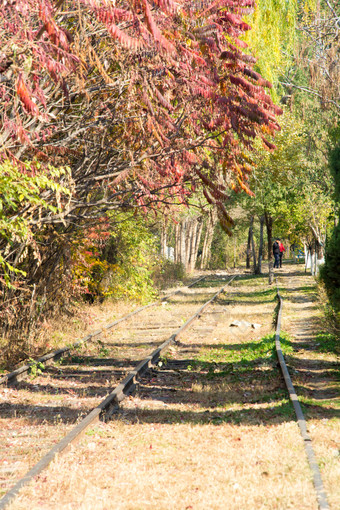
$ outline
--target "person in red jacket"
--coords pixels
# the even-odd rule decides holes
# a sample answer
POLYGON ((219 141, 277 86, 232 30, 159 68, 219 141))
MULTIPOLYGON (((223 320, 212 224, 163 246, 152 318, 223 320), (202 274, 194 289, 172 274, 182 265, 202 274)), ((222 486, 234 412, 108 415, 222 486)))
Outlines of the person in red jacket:
POLYGON ((280 239, 279 242, 279 247, 280 251, 279 256, 279 265, 281 269, 282 266, 282 262, 283 254, 285 251, 285 249, 280 239))

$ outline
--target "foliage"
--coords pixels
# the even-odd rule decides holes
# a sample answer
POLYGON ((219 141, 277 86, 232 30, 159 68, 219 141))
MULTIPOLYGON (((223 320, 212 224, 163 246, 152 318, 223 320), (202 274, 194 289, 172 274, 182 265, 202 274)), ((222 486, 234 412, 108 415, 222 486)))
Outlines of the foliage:
POLYGON ((333 230, 331 237, 327 241, 325 259, 325 263, 320 272, 322 278, 325 284, 331 302, 338 314, 338 322, 340 322, 340 241, 340 217, 339 213, 340 197, 340 144, 338 140, 337 144, 330 152, 329 161, 335 184, 335 198, 338 210, 338 214, 337 223, 333 230))
POLYGON ((34 358, 29 358, 28 360, 29 366, 30 364, 29 373, 30 377, 34 379, 35 378, 43 373, 43 371, 45 368, 44 364, 40 362, 33 359, 34 358))
MULTIPOLYGON (((214 230, 214 236, 212 242, 211 249, 211 253, 209 261, 209 269, 215 269, 226 268, 227 261, 226 254, 226 248, 228 241, 228 237, 225 231, 221 227, 220 223, 217 223, 214 230)), ((233 236, 236 235, 234 231, 233 236)))
POLYGON ((282 123, 282 129, 276 136, 275 141, 277 148, 275 152, 270 154, 259 151, 259 154, 254 159, 256 167, 252 175, 252 186, 255 192, 255 199, 250 200, 246 198, 240 201, 249 213, 260 216, 266 213, 272 216, 275 220, 277 224, 277 228, 283 236, 283 230, 285 230, 285 234, 289 234, 289 229, 292 224, 288 216, 289 208, 290 212, 294 214, 295 193, 294 192, 295 185, 299 180, 303 171, 303 148, 305 141, 302 127, 294 117, 286 111, 282 123))
POLYGON ((152 275, 152 279, 156 287, 161 289, 166 288, 178 282, 186 279, 186 275, 183 264, 179 262, 174 262, 170 260, 160 260, 158 265, 154 268, 152 275))
POLYGON ((73 253, 74 264, 73 269, 74 278, 78 283, 84 293, 92 301, 98 298, 102 300, 108 296, 114 299, 125 298, 144 303, 155 297, 152 275, 155 267, 159 262, 157 255, 156 240, 143 219, 139 216, 133 216, 126 214, 115 215, 110 214, 107 219, 107 223, 90 229, 82 239, 75 244, 76 248, 73 253), (103 227, 108 230, 105 241, 103 239, 103 227))
POLYGON ((254 7, 254 0, 223 0, 202 2, 137 0, 109 2, 88 0, 20 0, 15 2, 3 2, 0 7, 0 108, 1 128, 0 161, 10 160, 16 169, 18 186, 24 189, 27 162, 38 161, 42 174, 50 175, 52 169, 70 168, 70 174, 60 172, 60 190, 47 186, 40 195, 41 204, 26 209, 27 197, 14 209, 7 205, 4 222, 12 227, 17 219, 32 213, 27 234, 18 235, 13 246, 7 235, 0 238, 0 254, 6 262, 8 278, 0 282, 4 307, 2 312, 4 335, 16 338, 41 325, 44 314, 56 313, 58 309, 68 310, 69 303, 85 289, 92 293, 150 297, 149 265, 133 247, 143 245, 131 235, 131 244, 121 229, 113 223, 108 238, 105 223, 112 212, 157 211, 174 203, 185 203, 200 184, 208 202, 219 208, 222 226, 230 232, 232 221, 224 205, 229 189, 251 193, 247 181, 251 169, 244 157, 244 148, 250 150, 258 137, 270 151, 274 147, 267 138, 278 129, 276 115, 281 113, 264 90, 271 85, 253 69, 255 60, 240 37, 250 28, 241 18, 254 7), (133 253, 121 265, 100 256, 86 254, 87 235, 95 225, 100 229, 101 243, 106 246, 124 246, 133 253), (111 270, 112 278, 107 287, 101 289, 103 279, 111 270), (77 265, 83 264, 84 282, 77 276, 77 265), (65 186, 71 192, 58 202, 65 186))
POLYGON ((286 111, 281 123, 282 129, 275 139, 277 150, 272 154, 263 153, 255 158, 257 165, 252 177, 254 181, 252 185, 256 195, 255 200, 244 199, 244 206, 248 211, 260 216, 266 213, 273 218, 275 235, 288 239, 293 243, 304 242, 308 243, 314 237, 323 242, 331 221, 333 204, 331 193, 331 185, 327 169, 322 165, 322 161, 311 154, 308 126, 296 116, 286 111))
POLYGON ((332 353, 339 355, 340 353, 339 338, 334 335, 334 334, 327 332, 322 331, 318 333, 315 339, 315 344, 316 342, 317 349, 319 352, 332 353))
POLYGON ((8 160, 4 160, 0 165, 0 241, 6 242, 6 250, 0 256, 0 265, 2 269, 2 275, 0 272, 0 281, 7 286, 11 287, 10 276, 11 271, 20 275, 24 276, 25 272, 13 266, 9 261, 14 251, 16 260, 24 257, 24 253, 29 245, 34 251, 34 256, 38 259, 40 258, 39 249, 33 235, 39 226, 41 216, 46 212, 55 215, 61 212, 63 208, 67 207, 71 193, 70 188, 71 184, 69 175, 70 171, 68 167, 56 169, 50 165, 43 169, 39 163, 27 163, 20 169, 8 160), (15 250, 20 246, 19 253, 15 250))
MULTIPOLYGON (((238 216, 235 220, 235 224, 232 237, 229 237, 221 227, 219 223, 215 226, 214 236, 211 248, 211 256, 209 262, 209 269, 225 269, 234 267, 234 264, 239 267, 240 260, 244 260, 244 256, 246 249, 246 244, 247 230, 243 221, 238 216)), ((230 211, 234 214, 233 210, 230 211)))
POLYGON ((274 85, 273 92, 275 98, 277 98, 280 92, 279 78, 284 73, 291 62, 291 56, 295 50, 297 38, 297 17, 299 10, 299 2, 296 0, 281 1, 271 0, 260 0, 257 4, 254 14, 248 18, 254 29, 246 34, 245 39, 254 49, 258 58, 256 69, 267 79, 274 85))
POLYGON ((190 2, 159 2, 154 10, 147 0, 134 0, 129 7, 121 0, 112 5, 90 0, 60 2, 57 7, 47 0, 43 0, 37 5, 31 0, 22 0, 19 4, 6 3, 0 11, 5 22, 0 37, 8 42, 2 55, 4 78, 0 84, 0 92, 3 97, 4 140, 2 149, 21 154, 33 153, 45 160, 65 158, 73 168, 77 199, 66 215, 72 219, 93 213, 93 209, 113 208, 132 201, 144 208, 156 199, 165 200, 167 193, 176 193, 184 201, 189 189, 182 184, 186 180, 203 181, 208 200, 219 204, 224 197, 223 191, 230 185, 248 190, 246 183, 248 171, 242 160, 240 145, 251 146, 253 137, 265 135, 260 130, 266 126, 267 135, 277 129, 275 114, 280 112, 263 90, 271 85, 252 69, 255 59, 241 50, 247 45, 238 38, 250 28, 240 17, 253 8, 254 0, 208 2, 195 4, 190 2), (9 121, 15 102, 19 105, 19 116, 15 122, 9 121), (96 41, 91 35, 99 30, 103 35, 96 41), (58 18, 58 7, 63 6, 63 16, 58 18), (106 191, 105 200, 100 191, 104 183, 106 191), (86 170, 96 168, 95 174, 86 170))
POLYGON ((294 91, 294 96, 300 96, 301 103, 306 100, 314 99, 320 106, 320 112, 327 109, 330 123, 333 114, 339 114, 340 106, 339 84, 340 74, 338 31, 340 19, 340 3, 333 0, 320 0, 304 7, 299 14, 298 26, 300 33, 299 42, 291 54, 292 64, 286 70, 285 76, 280 80, 290 96, 294 91))

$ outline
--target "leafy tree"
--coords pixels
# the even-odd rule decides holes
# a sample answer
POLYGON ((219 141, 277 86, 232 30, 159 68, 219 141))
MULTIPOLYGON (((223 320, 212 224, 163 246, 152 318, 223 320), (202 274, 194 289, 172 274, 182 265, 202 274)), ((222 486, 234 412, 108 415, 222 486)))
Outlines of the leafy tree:
POLYGON ((253 181, 253 188, 255 192, 255 200, 251 202, 247 200, 246 205, 251 216, 256 215, 259 217, 264 217, 267 229, 267 241, 268 257, 270 269, 270 280, 272 280, 272 253, 273 231, 274 225, 277 232, 278 222, 282 222, 280 226, 282 236, 282 225, 287 219, 287 210, 290 204, 294 204, 294 183, 301 177, 302 169, 302 148, 304 144, 304 137, 301 127, 293 116, 287 112, 282 120, 282 129, 276 136, 275 141, 277 149, 271 153, 260 153, 256 159, 256 167, 251 178, 253 181))
MULTIPOLYGON (((1 3, 0 108, 2 127, 0 150, 1 161, 10 161, 23 177, 27 162, 38 161, 50 180, 54 180, 52 168, 70 167, 70 195, 61 199, 61 210, 55 211, 48 206, 40 208, 38 218, 31 228, 39 252, 36 256, 28 239, 18 240, 12 250, 6 237, 0 238, 0 252, 10 268, 27 272, 25 280, 12 269, 10 275, 12 289, 3 291, 20 322, 8 322, 7 336, 11 331, 25 335, 24 320, 31 313, 31 303, 40 301, 39 310, 51 310, 52 295, 55 311, 82 290, 72 271, 78 231, 86 232, 95 226, 102 229, 102 239, 106 240, 106 221, 110 212, 142 210, 146 214, 171 203, 186 202, 198 186, 202 186, 207 201, 218 208, 222 225, 230 233, 231 221, 224 204, 230 188, 251 192, 247 183, 250 167, 244 157, 244 149, 251 150, 257 137, 269 148, 273 146, 267 139, 278 127, 275 115, 281 113, 264 90, 271 85, 253 69, 255 60, 240 37, 250 28, 241 17, 254 6, 254 0, 222 0, 196 3, 167 0, 98 1, 88 0, 21 0, 1 3)), ((48 186, 39 195, 45 204, 55 206, 55 190, 48 186)), ((9 206, 4 213, 8 223, 25 212, 24 202, 14 213, 9 206)))
MULTIPOLYGON (((273 89, 272 93, 276 100, 282 91, 279 80, 291 63, 296 46, 298 36, 297 29, 298 14, 300 9, 301 2, 294 0, 280 1, 272 0, 259 0, 256 7, 253 15, 249 16, 249 21, 254 29, 246 34, 245 39, 251 46, 254 50, 258 58, 256 65, 256 70, 273 84, 273 89)), ((308 0, 301 3, 308 6, 308 0)))
POLYGON ((311 8, 302 9, 298 24, 300 33, 299 42, 291 53, 293 63, 287 69, 281 83, 291 95, 294 90, 302 92, 304 101, 307 97, 316 99, 323 108, 332 111, 338 116, 340 108, 340 94, 339 87, 340 71, 338 34, 340 18, 340 4, 333 0, 321 0, 311 3, 311 8))
POLYGON ((72 182, 70 178, 70 169, 61 167, 57 169, 49 165, 47 169, 41 167, 39 163, 26 163, 23 167, 25 171, 21 171, 10 161, 6 160, 0 166, 0 241, 6 243, 6 251, 0 255, 0 266, 2 266, 3 276, 0 282, 11 289, 10 271, 25 276, 25 271, 16 268, 18 260, 25 258, 25 252, 30 247, 33 251, 34 256, 39 260, 39 251, 34 234, 36 225, 39 225, 40 219, 46 211, 55 215, 61 214, 64 207, 69 203, 72 189, 72 182), (15 256, 13 266, 9 261, 15 256), (46 195, 50 197, 46 200, 46 195))
POLYGON ((321 277, 325 284, 332 303, 340 319, 340 220, 339 214, 340 194, 340 145, 339 140, 335 147, 330 152, 330 156, 329 160, 331 169, 335 184, 335 199, 337 206, 337 223, 327 243, 326 248, 325 264, 321 269, 321 277))
POLYGON ((302 242, 308 245, 315 241, 320 250, 319 257, 321 258, 326 231, 332 209, 331 190, 327 182, 327 173, 323 166, 318 166, 319 160, 311 161, 309 145, 308 126, 287 111, 281 123, 282 131, 276 136, 275 141, 277 148, 273 153, 264 153, 256 158, 256 168, 252 176, 251 185, 255 192, 255 200, 243 199, 243 206, 247 209, 250 216, 264 217, 266 222, 269 261, 272 257, 272 250, 273 234, 289 239, 293 242, 302 242))
MULTIPOLYGON (((164 201, 165 189, 185 198, 189 190, 180 184, 186 179, 202 180, 210 200, 219 203, 227 184, 246 189, 246 169, 242 166, 241 143, 249 146, 264 124, 271 132, 276 128, 274 114, 278 111, 262 88, 270 85, 251 69, 256 59, 240 50, 245 45, 237 38, 250 27, 240 19, 244 9, 253 7, 253 0, 232 3, 222 0, 204 5, 179 2, 177 9, 171 0, 156 2, 157 8, 153 9, 147 0, 134 0, 129 8, 122 0, 113 6, 88 0, 53 3, 43 0, 36 5, 29 0, 22 0, 18 4, 6 3, 1 12, 4 20, 2 39, 9 41, 3 56, 4 79, 0 85, 5 100, 2 104, 4 133, 2 148, 21 157, 34 153, 45 159, 66 159, 72 168, 76 199, 64 216, 73 220, 132 203, 145 207, 156 198, 164 201), (104 34, 97 40, 91 35, 99 30, 104 34), (63 16, 58 16, 58 8, 63 5, 63 16), (20 113, 13 119, 14 107, 20 113), (208 154, 215 159, 210 164, 208 154), (103 199, 103 184, 107 195, 103 199), (229 10, 219 10, 227 5, 229 10)), ((59 221, 50 217, 41 221, 59 221)))
POLYGON ((102 300, 108 297, 115 299, 128 299, 144 303, 155 297, 155 292, 152 277, 155 267, 160 265, 160 259, 158 255, 157 240, 148 225, 141 213, 132 216, 131 213, 109 213, 103 225, 90 227, 86 232, 80 231, 74 239, 72 254, 73 263, 72 268, 74 279, 81 288, 85 295, 91 303, 96 299, 102 300), (106 228, 106 235, 103 235, 103 228, 106 228))

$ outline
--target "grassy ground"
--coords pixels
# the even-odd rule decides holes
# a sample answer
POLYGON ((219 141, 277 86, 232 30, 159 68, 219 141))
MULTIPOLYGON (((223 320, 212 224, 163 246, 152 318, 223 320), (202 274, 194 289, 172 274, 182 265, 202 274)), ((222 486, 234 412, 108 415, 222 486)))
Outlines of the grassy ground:
POLYGON ((326 489, 329 495, 329 501, 332 508, 340 508, 340 491, 334 487, 339 487, 340 471, 340 429, 339 425, 340 415, 340 390, 339 341, 332 335, 323 331, 325 325, 319 301, 315 280, 298 267, 285 272, 283 270, 278 279, 284 301, 283 326, 290 334, 293 340, 293 353, 286 357, 294 385, 297 391, 306 418, 326 489))
MULTIPOLYGON (((276 306, 275 288, 267 286, 267 278, 246 276, 235 281, 223 296, 180 338, 180 344, 172 347, 156 367, 144 377, 135 396, 126 399, 110 423, 101 423, 86 433, 79 446, 58 460, 29 487, 25 489, 11 508, 82 509, 226 509, 317 509, 317 503, 302 442, 291 405, 277 365, 273 339, 273 321, 276 306), (240 326, 231 326, 239 320, 240 326)), ((301 397, 332 509, 340 508, 339 459, 338 369, 336 354, 327 350, 327 343, 320 338, 320 319, 313 280, 303 274, 298 266, 286 266, 279 274, 279 283, 284 300, 284 311, 282 343, 297 392, 301 397)), ((190 315, 215 287, 221 286, 221 279, 202 283, 198 288, 176 296, 179 322, 190 315)), ((133 350, 139 336, 137 328, 134 336, 122 337, 119 350, 119 335, 111 341, 120 352, 121 359, 133 350)), ((172 303, 167 303, 162 311, 172 313, 172 303)))

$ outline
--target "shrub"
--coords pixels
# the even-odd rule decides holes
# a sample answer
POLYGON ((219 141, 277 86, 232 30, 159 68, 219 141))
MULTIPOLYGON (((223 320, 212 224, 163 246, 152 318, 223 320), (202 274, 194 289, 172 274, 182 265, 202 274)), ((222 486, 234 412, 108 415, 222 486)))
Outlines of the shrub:
POLYGON ((122 214, 109 217, 105 223, 89 230, 82 242, 82 249, 75 253, 76 262, 73 271, 74 277, 83 288, 83 296, 92 302, 97 299, 102 300, 108 297, 115 299, 125 298, 144 303, 154 298, 156 294, 152 278, 153 270, 159 263, 157 240, 148 228, 145 218, 122 214))

